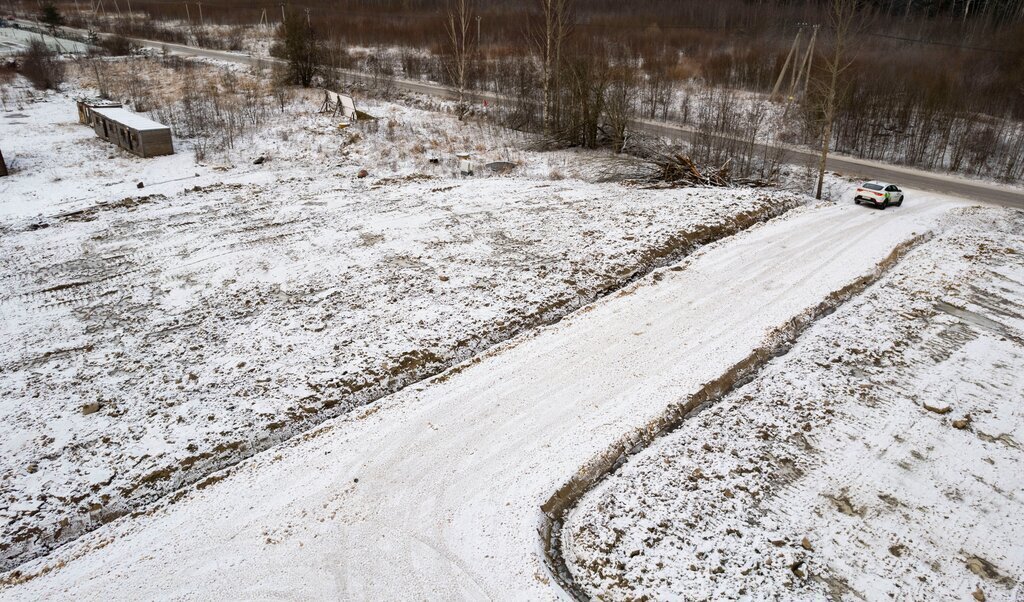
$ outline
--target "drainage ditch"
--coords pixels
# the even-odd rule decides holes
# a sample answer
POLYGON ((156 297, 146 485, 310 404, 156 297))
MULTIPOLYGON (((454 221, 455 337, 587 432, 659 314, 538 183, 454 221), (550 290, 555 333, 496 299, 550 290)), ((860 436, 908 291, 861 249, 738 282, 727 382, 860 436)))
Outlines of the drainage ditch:
POLYGON ((869 273, 830 294, 818 304, 804 311, 769 333, 763 344, 717 378, 705 384, 690 397, 668 407, 661 416, 624 436, 603 453, 588 462, 541 506, 542 516, 538 529, 548 567, 553 577, 572 598, 579 601, 589 601, 589 597, 570 572, 563 556, 561 532, 565 518, 584 496, 598 483, 616 472, 631 457, 678 428, 698 409, 713 404, 752 380, 769 361, 788 352, 796 342, 799 336, 818 320, 832 313, 846 302, 876 282, 914 248, 932 237, 930 232, 909 239, 898 245, 869 273))

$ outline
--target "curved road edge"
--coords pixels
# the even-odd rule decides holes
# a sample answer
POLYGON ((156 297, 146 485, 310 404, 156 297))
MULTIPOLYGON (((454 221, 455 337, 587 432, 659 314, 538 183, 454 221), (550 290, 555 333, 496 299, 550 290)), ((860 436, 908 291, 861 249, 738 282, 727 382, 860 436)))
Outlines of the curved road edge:
POLYGON ((698 409, 714 403, 748 382, 772 359, 788 352, 807 329, 879 280, 913 249, 932 238, 933 233, 929 231, 913 237, 898 245, 868 273, 829 295, 817 305, 794 317, 766 337, 763 344, 717 378, 704 384, 694 395, 667 408, 666 412, 643 427, 626 434, 607 450, 584 465, 577 474, 554 493, 541 507, 541 521, 538 529, 548 567, 555 581, 576 601, 589 601, 589 597, 570 572, 563 558, 561 530, 565 518, 586 494, 603 479, 614 473, 632 457, 678 428, 698 409))

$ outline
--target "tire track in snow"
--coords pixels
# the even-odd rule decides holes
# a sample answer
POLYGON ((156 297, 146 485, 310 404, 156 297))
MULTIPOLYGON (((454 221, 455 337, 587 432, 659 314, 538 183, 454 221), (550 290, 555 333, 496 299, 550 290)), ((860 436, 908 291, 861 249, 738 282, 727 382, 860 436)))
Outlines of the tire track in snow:
POLYGON ((552 327, 525 335, 426 384, 406 389, 239 465, 202 490, 187 490, 130 518, 117 521, 10 575, 0 597, 45 597, 44 592, 100 598, 130 591, 137 597, 158 597, 200 591, 212 598, 249 598, 283 594, 299 599, 353 596, 414 599, 507 598, 551 599, 565 596, 552 582, 538 536, 539 508, 552 493, 633 426, 638 430, 760 346, 766 333, 775 333, 878 265, 876 259, 926 229, 946 207, 924 205, 897 218, 846 208, 816 208, 765 225, 707 250, 552 327), (840 258, 820 251, 836 243, 848 222, 874 234, 840 258), (777 258, 787 246, 811 253, 785 270, 777 269, 777 258), (773 298, 776 290, 798 284, 788 295, 773 298), (761 274, 735 284, 735 274, 761 274), (423 555, 425 541, 441 555, 423 555))
MULTIPOLYGON (((931 231, 915 236, 898 245, 868 273, 832 293, 819 303, 788 321, 767 336, 763 345, 732 366, 717 379, 705 383, 697 393, 683 401, 669 407, 665 413, 645 426, 626 435, 602 454, 589 462, 572 479, 553 494, 541 507, 543 518, 539 530, 549 570, 561 587, 574 599, 583 601, 590 599, 574 580, 564 561, 561 545, 561 528, 565 517, 596 484, 616 471, 632 456, 647 448, 657 440, 678 428, 693 412, 714 403, 748 382, 772 359, 788 352, 806 329, 879 280, 916 246, 930 239, 932 235, 931 231)), ((843 246, 848 248, 856 243, 852 242, 843 246)))
MULTIPOLYGON (((113 222, 90 251, 98 258, 112 255, 115 251, 130 258, 120 262, 136 265, 135 270, 116 275, 105 285, 85 281, 79 286, 44 293, 25 306, 27 313, 48 312, 59 318, 69 310, 86 312, 103 311, 103 306, 92 307, 99 294, 131 274, 145 274, 164 279, 215 257, 257 248, 268 228, 281 228, 282 242, 290 249, 293 240, 309 236, 312 219, 277 222, 279 202, 262 201, 256 210, 257 218, 245 228, 232 230, 231 216, 252 216, 248 206, 233 199, 212 204, 210 212, 201 203, 161 204, 160 213, 135 222, 113 222), (209 229, 185 241, 176 241, 174 245, 160 244, 159 234, 172 229, 173 224, 165 223, 167 210, 175 216, 202 218, 209 229), (168 253, 178 247, 192 250, 191 261, 173 266, 168 253), (223 236, 253 231, 251 237, 223 236), (149 237, 139 240, 138 230, 148 233, 149 237), (132 240, 134 245, 123 244, 125 240, 132 240)), ((757 206, 729 216, 726 220, 691 225, 665 240, 636 250, 628 272, 610 277, 606 286, 566 303, 540 309, 526 319, 523 327, 515 330, 498 328, 488 334, 480 346, 421 373, 409 373, 392 382, 378 382, 366 390, 364 400, 368 403, 433 377, 459 362, 482 355, 492 348, 525 332, 560 321, 596 299, 615 293, 646 276, 659 267, 676 262, 703 246, 734 235, 786 213, 802 203, 794 199, 784 199, 779 202, 757 206)), ((51 543, 48 532, 32 543, 35 549, 18 558, 21 562, 46 553, 53 547, 67 543, 126 513, 181 494, 215 472, 231 468, 254 454, 308 431, 331 415, 325 415, 316 421, 303 423, 246 440, 230 454, 197 464, 197 470, 175 472, 173 484, 135 504, 127 497, 135 494, 135 489, 89 518, 61 529, 51 543)), ((48 358, 28 354, 11 367, 28 368, 48 358)), ((121 294, 148 288, 151 282, 118 286, 121 294)), ((167 328, 192 329, 198 322, 190 319, 184 325, 172 325, 167 328)), ((122 336, 124 332, 107 332, 104 337, 122 336)), ((71 266, 64 266, 68 275, 78 274, 71 266)), ((131 334, 147 342, 147 335, 131 334)))

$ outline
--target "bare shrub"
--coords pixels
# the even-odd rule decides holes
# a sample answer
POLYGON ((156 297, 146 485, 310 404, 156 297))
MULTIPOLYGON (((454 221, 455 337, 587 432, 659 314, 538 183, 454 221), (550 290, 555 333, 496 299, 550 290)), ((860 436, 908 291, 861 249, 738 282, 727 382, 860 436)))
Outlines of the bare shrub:
POLYGON ((275 42, 271 48, 271 55, 287 60, 289 77, 292 83, 309 87, 319 72, 321 57, 321 44, 313 28, 307 23, 307 19, 300 17, 297 12, 293 10, 278 27, 275 42))
POLYGON ((65 66, 53 50, 48 47, 41 39, 33 39, 26 50, 20 56, 20 71, 36 88, 41 90, 52 89, 56 90, 65 81, 65 66))
POLYGON ((289 83, 291 75, 286 69, 274 66, 271 76, 271 93, 278 108, 282 112, 290 105, 294 98, 294 92, 289 83))
POLYGON ((384 98, 389 98, 393 95, 395 88, 395 70, 391 60, 384 47, 377 47, 365 60, 365 70, 369 72, 371 76, 371 87, 375 93, 384 98))
POLYGON ((473 44, 473 30, 472 25, 475 18, 475 3, 471 0, 447 0, 444 18, 444 28, 447 38, 445 66, 451 83, 456 89, 458 93, 458 108, 460 119, 465 112, 466 108, 466 101, 465 96, 470 75, 471 62, 474 55, 473 44))
POLYGON ((419 79, 424 75, 429 72, 429 67, 431 62, 430 57, 424 56, 423 53, 414 48, 403 47, 399 52, 399 62, 401 66, 404 77, 411 79, 419 79))
POLYGON ((673 58, 667 51, 663 50, 642 57, 643 74, 640 95, 640 105, 644 116, 651 119, 656 118, 667 119, 671 103, 672 95, 674 89, 672 69, 673 65, 673 58))
POLYGON ((114 34, 98 38, 97 43, 103 53, 109 56, 126 56, 136 53, 138 48, 137 45, 124 35, 118 34, 114 34))
POLYGON ((16 63, 13 61, 0 62, 0 84, 9 84, 13 81, 17 71, 16 63))
POLYGON ((139 69, 129 69, 124 75, 121 82, 131 104, 136 111, 143 112, 151 110, 153 103, 150 91, 150 82, 145 79, 141 74, 139 69))
POLYGON ((106 62, 98 58, 93 57, 88 59, 82 64, 87 73, 92 76, 100 98, 107 99, 111 97, 111 92, 109 80, 108 65, 106 62))
POLYGON ((244 49, 245 33, 245 28, 240 26, 236 26, 229 29, 225 42, 225 49, 231 51, 241 51, 244 49))
POLYGON ((320 52, 321 62, 322 68, 321 73, 324 87, 331 89, 336 88, 340 83, 339 77, 342 70, 353 68, 354 61, 345 44, 338 40, 334 39, 329 39, 323 43, 320 52))

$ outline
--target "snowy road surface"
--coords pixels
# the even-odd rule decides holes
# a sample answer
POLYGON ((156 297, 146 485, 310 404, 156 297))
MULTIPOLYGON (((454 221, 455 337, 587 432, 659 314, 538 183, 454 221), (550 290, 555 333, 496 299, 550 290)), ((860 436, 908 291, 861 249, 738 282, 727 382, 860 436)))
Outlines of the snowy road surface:
POLYGON ((56 38, 52 36, 43 36, 39 34, 19 29, 5 27, 0 29, 0 56, 11 56, 25 51, 33 39, 41 39, 52 49, 62 53, 83 53, 87 51, 87 46, 79 42, 56 38))
POLYGON ((850 205, 804 209, 711 246, 676 267, 667 268, 557 324, 523 336, 429 382, 409 388, 268 451, 146 513, 118 520, 7 576, 0 596, 3 600, 52 598, 99 599, 209 598, 366 599, 549 599, 564 596, 545 566, 540 536, 540 505, 583 466, 631 429, 641 427, 762 345, 767 333, 870 271, 898 245, 930 229, 940 215, 957 203, 917 195, 918 202, 883 212, 850 205))
POLYGON ((683 421, 679 428, 636 455, 582 497, 565 522, 561 551, 576 586, 594 600, 737 600, 754 591, 758 600, 881 600, 1019 602, 1024 599, 1024 417, 1024 213, 977 207, 952 212, 933 237, 915 248, 871 287, 807 329, 787 354, 771 360, 754 378, 683 421))

